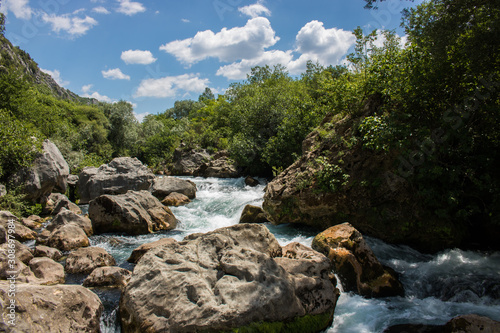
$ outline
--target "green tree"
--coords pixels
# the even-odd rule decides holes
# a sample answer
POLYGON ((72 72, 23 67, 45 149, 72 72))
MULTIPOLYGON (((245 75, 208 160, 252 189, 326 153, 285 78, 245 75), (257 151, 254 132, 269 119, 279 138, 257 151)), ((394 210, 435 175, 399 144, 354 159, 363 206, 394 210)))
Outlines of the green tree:
POLYGON ((123 100, 116 103, 105 106, 104 111, 105 115, 108 117, 110 129, 109 128, 108 139, 114 150, 113 156, 126 156, 135 153, 135 144, 137 140, 138 121, 136 119, 133 112, 133 106, 129 103, 123 100))

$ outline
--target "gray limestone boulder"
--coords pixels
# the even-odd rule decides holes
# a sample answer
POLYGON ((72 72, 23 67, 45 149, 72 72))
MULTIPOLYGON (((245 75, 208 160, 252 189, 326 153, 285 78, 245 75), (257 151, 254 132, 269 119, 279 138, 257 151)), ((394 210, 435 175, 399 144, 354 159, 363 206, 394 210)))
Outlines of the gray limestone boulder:
POLYGON ((196 196, 196 185, 191 181, 174 177, 160 177, 155 179, 151 189, 153 195, 161 200, 172 193, 178 193, 182 194, 186 196, 190 199, 194 199, 196 196))
POLYGON ((149 189, 155 177, 153 173, 136 158, 124 157, 114 158, 109 164, 102 165, 98 168, 89 167, 83 169, 79 176, 78 185, 78 190, 80 198, 80 204, 88 203, 92 200, 102 195, 107 194, 112 195, 123 194, 130 190, 137 191, 149 189))
POLYGON ((125 287, 130 279, 132 272, 123 268, 117 267, 115 266, 111 267, 105 266, 107 267, 101 267, 95 268, 92 272, 83 282, 83 286, 88 287, 96 287, 117 288, 121 289, 125 287))
POLYGON ((64 267, 60 264, 49 258, 43 257, 33 258, 29 263, 29 266, 34 275, 40 280, 40 284, 46 285, 63 284, 65 281, 65 276, 64 267))
POLYGON ((96 247, 88 247, 86 248, 81 248, 70 253, 66 261, 65 267, 66 273, 77 274, 90 274, 95 268, 99 267, 108 266, 113 266, 117 264, 113 256, 110 255, 107 251, 102 248, 96 247))
POLYGON ((125 194, 119 195, 103 195, 90 202, 89 209, 89 215, 92 222, 93 228, 96 234, 115 232, 137 235, 151 233, 163 230, 169 230, 175 228, 177 224, 177 220, 169 208, 164 205, 148 191, 130 191, 125 194))
MULTIPOLYGON (((298 331, 305 332, 319 332, 331 325, 338 293, 328 276, 330 264, 327 258, 318 259, 309 266, 305 264, 280 263, 279 258, 282 254, 282 249, 274 237, 265 226, 254 224, 240 224, 220 229, 204 234, 190 235, 181 242, 172 241, 148 251, 137 264, 130 281, 123 291, 120 303, 120 313, 123 332, 208 332, 248 330, 258 332, 266 328, 278 332, 298 331), (312 265, 316 268, 302 270, 312 265), (314 290, 308 290, 312 285, 314 290)), ((305 254, 300 260, 309 260, 305 254)), ((323 255, 314 253, 319 257, 323 255)), ((287 258, 292 261, 297 259, 287 258)))
POLYGON ((103 310, 103 306, 98 296, 90 290, 78 285, 61 285, 49 286, 20 283, 16 284, 15 326, 9 325, 10 315, 9 281, 0 281, 0 311, 4 316, 4 320, 0 321, 0 332, 21 332, 25 333, 38 332, 84 332, 89 333, 100 332, 100 318, 103 310))
POLYGON ((27 170, 21 171, 17 176, 17 182, 23 185, 24 191, 29 199, 38 202, 44 202, 49 195, 53 192, 65 193, 67 186, 67 179, 69 175, 69 167, 67 163, 56 145, 49 140, 44 140, 42 147, 42 153, 35 159, 33 167, 27 170))

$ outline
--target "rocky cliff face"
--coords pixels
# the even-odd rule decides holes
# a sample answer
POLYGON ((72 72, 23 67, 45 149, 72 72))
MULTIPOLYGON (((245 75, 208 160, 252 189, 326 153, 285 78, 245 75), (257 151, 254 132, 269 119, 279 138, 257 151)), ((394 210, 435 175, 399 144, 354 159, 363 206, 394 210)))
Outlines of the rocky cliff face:
POLYGON ((295 223, 313 226, 322 230, 347 221, 361 232, 389 242, 407 244, 426 252, 433 252, 445 248, 461 246, 469 241, 470 227, 441 218, 426 210, 415 189, 408 179, 398 175, 397 169, 399 152, 395 149, 384 151, 368 149, 362 145, 358 128, 363 119, 378 112, 381 102, 375 98, 371 98, 366 103, 365 109, 358 115, 342 117, 329 115, 324 119, 323 123, 304 140, 302 157, 267 185, 263 207, 274 224, 295 223))

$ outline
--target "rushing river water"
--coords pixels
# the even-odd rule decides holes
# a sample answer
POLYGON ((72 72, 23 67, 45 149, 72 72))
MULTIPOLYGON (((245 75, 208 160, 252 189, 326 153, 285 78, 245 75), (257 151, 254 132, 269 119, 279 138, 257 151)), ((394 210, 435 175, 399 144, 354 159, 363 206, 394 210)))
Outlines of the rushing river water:
MULTIPOLYGON (((500 253, 485 253, 457 250, 449 250, 433 255, 424 255, 408 247, 390 245, 375 239, 366 239, 381 262, 397 271, 405 288, 406 296, 378 299, 367 299, 348 293, 342 293, 338 302, 333 325, 325 332, 330 333, 340 333, 349 332, 356 333, 381 332, 389 326, 406 323, 441 324, 458 315, 475 313, 500 321, 500 253)), ((263 200, 264 184, 253 188, 245 186, 243 179, 188 178, 197 184, 197 198, 185 207, 171 208, 174 214, 180 222, 176 230, 152 235, 134 236, 101 235, 91 237, 91 245, 102 247, 114 256, 119 266, 132 270, 133 266, 126 262, 132 250, 140 245, 166 237, 182 240, 188 234, 209 231, 238 223, 242 210, 246 204, 261 205, 263 200)), ((102 332, 120 332, 117 315, 119 292, 94 289, 106 306, 101 326, 102 332)), ((295 241, 310 246, 316 231, 285 225, 277 226, 267 225, 282 246, 295 241)))

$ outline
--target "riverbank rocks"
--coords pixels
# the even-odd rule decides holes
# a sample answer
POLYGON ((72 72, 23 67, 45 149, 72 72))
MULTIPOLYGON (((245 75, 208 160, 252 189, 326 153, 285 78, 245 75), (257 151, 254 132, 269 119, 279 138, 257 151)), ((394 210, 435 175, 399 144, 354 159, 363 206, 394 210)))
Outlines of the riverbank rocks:
POLYGON ((257 206, 250 205, 246 205, 244 208, 240 217, 239 223, 261 223, 268 222, 268 218, 262 208, 257 206))
POLYGON ((153 173, 136 158, 124 157, 114 158, 109 164, 102 165, 98 168, 92 167, 88 167, 83 169, 79 176, 78 185, 78 189, 80 200, 80 204, 85 204, 94 199, 104 194, 114 195, 123 194, 130 190, 137 191, 149 189, 155 177, 153 173))
POLYGON ((191 202, 191 200, 185 195, 180 193, 174 192, 166 196, 161 202, 163 205, 177 207, 185 205, 191 202))
POLYGON ((28 199, 38 202, 45 202, 48 196, 53 192, 65 193, 67 186, 67 179, 69 175, 69 167, 67 163, 56 145, 49 140, 45 140, 42 145, 42 153, 34 160, 33 165, 30 169, 21 171, 16 177, 16 183, 23 186, 23 191, 26 195, 28 199))
POLYGON ((37 257, 46 257, 56 261, 59 261, 62 257, 62 253, 58 250, 54 248, 49 247, 42 245, 37 245, 34 250, 34 255, 37 257))
POLYGON ((6 232, 10 229, 12 231, 11 235, 13 235, 15 239, 21 242, 32 240, 36 239, 37 233, 22 224, 18 222, 18 218, 10 212, 6 211, 0 211, 0 224, 5 228, 6 232), (14 226, 9 229, 9 225, 14 226))
POLYGON ((86 248, 82 248, 71 252, 66 260, 65 269, 67 273, 76 274, 90 274, 95 268, 99 267, 108 266, 113 266, 117 264, 113 256, 110 255, 107 251, 102 248, 96 247, 88 247, 86 248))
POLYGON ((196 196, 196 185, 192 181, 178 178, 174 177, 159 177, 155 179, 151 188, 151 193, 156 197, 161 200, 172 193, 178 193, 182 194, 186 196, 190 199, 194 199, 196 196))
MULTIPOLYGON (((88 247, 90 244, 89 238, 83 229, 79 226, 73 223, 68 223, 70 224, 65 224, 55 229, 49 236, 47 241, 47 245, 54 248, 58 249, 62 251, 68 251, 83 247, 88 247)), ((38 242, 44 243, 43 239, 39 237, 38 242)))
POLYGON ((0 322, 0 332, 86 332, 91 333, 100 331, 100 319, 103 309, 102 304, 98 296, 91 291, 81 286, 75 285, 67 285, 45 286, 20 283, 16 284, 15 326, 9 325, 10 302, 9 291, 9 283, 5 281, 0 281, 0 310, 4 317, 0 322))
POLYGON ((101 267, 95 268, 92 272, 83 282, 83 286, 88 287, 96 287, 117 288, 121 289, 125 287, 130 279, 132 272, 123 268, 118 267, 114 266, 115 267, 101 267))
POLYGON ((163 230, 169 230, 175 228, 177 224, 177 220, 169 208, 164 205, 148 191, 130 191, 125 194, 119 195, 103 195, 90 202, 89 209, 89 216, 92 222, 94 232, 97 234, 113 232, 125 233, 131 235, 147 234, 163 230))
POLYGON ((49 258, 43 257, 38 258, 34 258, 29 262, 29 266, 34 275, 40 280, 38 283, 45 285, 63 284, 65 281, 65 276, 64 267, 60 264, 49 258))
POLYGON ((274 237, 265 226, 254 224, 240 224, 220 229, 204 234, 195 234, 188 236, 181 242, 171 241, 162 246, 153 248, 145 254, 135 267, 131 280, 125 288, 120 301, 120 314, 123 332, 163 332, 234 331, 238 330, 284 332, 319 332, 331 324, 338 294, 328 277, 330 262, 323 260, 324 266, 315 266, 316 270, 301 270, 308 265, 280 264, 276 258, 282 256, 282 249, 274 237), (314 286, 310 291, 305 285, 314 286))
POLYGON ((92 221, 88 217, 76 214, 72 211, 65 208, 62 208, 60 212, 55 216, 51 222, 45 229, 51 232, 64 225, 71 224, 75 224, 83 230, 87 236, 93 235, 92 221))
POLYGON ((332 262, 334 266, 334 270, 337 274, 345 291, 354 292, 362 296, 369 297, 379 297, 402 296, 404 292, 403 286, 399 281, 394 271, 386 267, 382 266, 369 247, 360 233, 348 223, 344 223, 330 228, 319 234, 313 239, 312 248, 326 255, 332 262))

